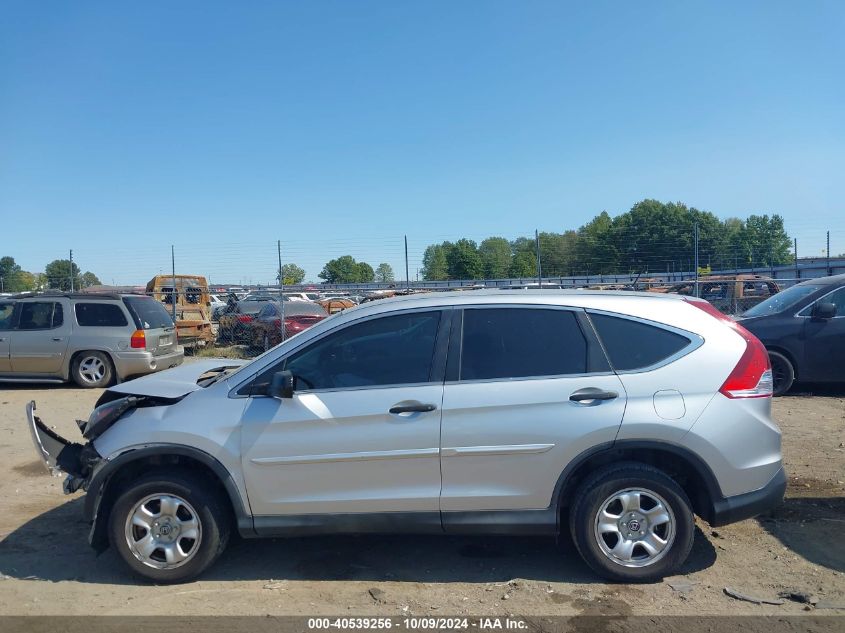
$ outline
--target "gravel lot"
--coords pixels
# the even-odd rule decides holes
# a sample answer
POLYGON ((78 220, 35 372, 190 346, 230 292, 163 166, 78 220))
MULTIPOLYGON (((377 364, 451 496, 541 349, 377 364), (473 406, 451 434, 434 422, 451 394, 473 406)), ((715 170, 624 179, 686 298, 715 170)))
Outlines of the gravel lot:
POLYGON ((79 436, 73 419, 87 417, 100 391, 63 387, 0 387, 0 459, 4 474, 0 484, 0 614, 153 614, 502 615, 510 614, 539 615, 799 614, 812 610, 817 615, 845 614, 830 607, 845 604, 845 403, 842 391, 790 396, 775 400, 775 416, 784 432, 784 454, 791 482, 784 505, 770 515, 714 530, 701 521, 692 555, 681 575, 653 585, 611 585, 600 582, 581 562, 570 543, 534 538, 488 538, 347 536, 265 541, 235 541, 216 565, 199 581, 173 587, 147 585, 129 574, 111 550, 97 557, 87 544, 87 527, 81 519, 81 498, 63 496, 60 479, 50 478, 36 457, 24 421, 24 403, 36 399, 41 418, 68 438, 79 436), (783 605, 758 605, 729 598, 723 591, 727 585, 745 594, 772 599, 785 590, 803 593, 818 601, 815 607, 787 599, 783 605))

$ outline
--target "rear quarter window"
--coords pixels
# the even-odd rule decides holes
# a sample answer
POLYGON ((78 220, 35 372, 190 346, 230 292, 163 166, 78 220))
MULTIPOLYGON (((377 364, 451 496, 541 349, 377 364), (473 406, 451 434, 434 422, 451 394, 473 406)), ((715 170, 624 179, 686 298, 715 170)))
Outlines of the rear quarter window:
POLYGON ((629 371, 641 369, 660 363, 680 352, 692 342, 689 338, 666 329, 631 319, 590 312, 589 316, 608 355, 612 367, 618 371, 629 371))
POLYGON ((77 303, 74 308, 77 322, 80 326, 87 327, 118 327, 127 326, 128 322, 124 313, 120 306, 112 303, 92 302, 88 303, 77 303))
POLYGON ((136 297, 125 297, 123 300, 129 311, 135 321, 138 328, 146 330, 152 329, 169 328, 173 327, 174 323, 170 315, 164 307, 160 303, 149 297, 138 296, 136 297))

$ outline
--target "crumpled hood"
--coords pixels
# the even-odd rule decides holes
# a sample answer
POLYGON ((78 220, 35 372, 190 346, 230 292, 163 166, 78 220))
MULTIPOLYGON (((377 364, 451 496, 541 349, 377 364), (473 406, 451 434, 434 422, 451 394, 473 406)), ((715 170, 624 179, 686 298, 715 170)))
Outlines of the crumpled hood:
POLYGON ((109 387, 110 392, 134 395, 176 399, 201 388, 197 383, 197 379, 205 373, 226 368, 238 367, 249 361, 230 359, 204 359, 193 362, 187 361, 178 367, 145 376, 109 387))

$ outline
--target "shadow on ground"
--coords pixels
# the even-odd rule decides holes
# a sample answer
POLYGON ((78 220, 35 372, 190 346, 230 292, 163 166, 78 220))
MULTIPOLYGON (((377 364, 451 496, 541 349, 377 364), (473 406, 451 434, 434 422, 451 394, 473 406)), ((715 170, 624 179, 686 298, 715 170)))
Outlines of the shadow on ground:
MULTIPOLYGON (((202 580, 356 580, 414 582, 505 582, 514 578, 554 582, 593 583, 602 581, 585 566, 570 541, 533 537, 479 537, 392 535, 344 535, 303 538, 256 540, 234 538, 219 561, 202 576, 202 580)), ((87 543, 88 525, 81 518, 82 499, 77 498, 32 519, 0 541, 0 572, 15 578, 53 581, 72 580, 91 583, 134 584, 139 581, 111 549, 97 557, 87 543)), ((711 566, 717 558, 713 546, 700 530, 696 530, 695 546, 681 573, 691 573, 711 566)))
POLYGON ((840 572, 845 573, 845 547, 842 547, 842 535, 845 530, 845 497, 787 497, 780 506, 757 519, 763 528, 796 554, 815 564, 840 572))

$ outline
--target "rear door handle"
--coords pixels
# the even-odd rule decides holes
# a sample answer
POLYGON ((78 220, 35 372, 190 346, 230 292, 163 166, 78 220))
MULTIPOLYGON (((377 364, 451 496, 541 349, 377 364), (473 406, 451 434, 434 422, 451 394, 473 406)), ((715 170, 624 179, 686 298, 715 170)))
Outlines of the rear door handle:
POLYGON ((428 404, 416 403, 418 404, 399 405, 395 405, 389 409, 389 413, 394 414, 398 414, 416 412, 429 412, 434 411, 437 407, 433 404, 428 404))
POLYGON ((64 339, 60 337, 53 337, 52 340, 56 342, 60 342, 64 339))
POLYGON ((593 401, 599 401, 612 400, 618 398, 618 393, 613 391, 607 391, 595 388, 586 388, 574 392, 570 396, 570 400, 577 403, 593 401))

